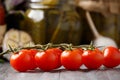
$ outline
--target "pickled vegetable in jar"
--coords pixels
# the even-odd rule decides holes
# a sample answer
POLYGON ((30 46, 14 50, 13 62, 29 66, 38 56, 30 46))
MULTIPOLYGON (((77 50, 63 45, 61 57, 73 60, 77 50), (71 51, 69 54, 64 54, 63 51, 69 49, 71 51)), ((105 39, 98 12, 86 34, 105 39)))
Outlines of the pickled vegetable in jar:
MULTIPOLYGON (((32 36, 33 40, 36 44, 44 44, 48 42, 49 40, 49 36, 48 32, 49 33, 47 29, 49 28, 48 25, 50 26, 52 25, 54 26, 53 22, 55 21, 54 18, 54 17, 48 17, 53 15, 56 14, 55 7, 56 9, 55 5, 56 7, 55 3, 58 3, 56 2, 55 1, 54 4, 50 0, 50 3, 47 2, 46 4, 45 0, 30 0, 29 5, 29 7, 25 14, 25 19, 23 23, 22 21, 22 24, 21 29, 26 31, 32 36), (49 22, 48 22, 49 20, 53 21, 52 24, 49 22), (53 5, 51 5, 50 4, 51 2, 53 5), (50 18, 52 19, 49 19, 50 18)), ((56 17, 58 16, 54 16, 56 17)))
MULTIPOLYGON (((65 0, 64 3, 63 5, 62 3, 62 11, 60 16, 58 25, 57 25, 55 30, 54 31, 52 36, 50 42, 55 43, 71 43, 75 45, 81 44, 80 43, 81 36, 82 30, 82 25, 81 27, 80 17, 76 11, 76 8, 73 4, 69 3, 69 0, 65 0)), ((74 0, 70 0, 72 1, 74 0)))
POLYGON ((51 42, 52 43, 65 43, 80 44, 80 40, 81 36, 82 28, 80 21, 80 16, 77 14, 75 6, 68 3, 70 1, 68 0, 64 0, 64 2, 62 4, 58 1, 60 0, 31 0, 31 2, 29 2, 29 6, 30 6, 28 10, 26 11, 25 15, 25 19, 21 24, 21 29, 26 31, 31 35, 33 39, 36 44, 42 44, 51 42))
POLYGON ((22 26, 21 27, 22 30, 24 30, 30 34, 33 40, 36 44, 38 43, 42 43, 40 44, 45 43, 45 37, 46 29, 45 22, 44 11, 38 8, 34 8, 34 6, 38 3, 29 3, 33 5, 28 5, 31 7, 26 11, 25 16, 25 18, 24 23, 26 23, 22 26))
POLYGON ((21 22, 21 29, 26 31, 32 36, 33 40, 36 44, 44 44, 49 42, 51 38, 52 30, 53 27, 57 25, 58 21, 57 23, 60 14, 59 13, 58 4, 58 0, 30 0, 29 5, 29 7, 25 14, 25 20, 21 22))

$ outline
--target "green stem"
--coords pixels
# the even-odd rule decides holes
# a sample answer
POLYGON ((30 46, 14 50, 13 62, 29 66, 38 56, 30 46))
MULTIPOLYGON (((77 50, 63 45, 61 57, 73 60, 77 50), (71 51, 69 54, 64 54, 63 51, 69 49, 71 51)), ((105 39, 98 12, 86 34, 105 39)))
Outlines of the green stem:
POLYGON ((90 46, 87 48, 90 50, 94 50, 95 48, 94 43, 93 45, 93 41, 91 41, 90 46))
POLYGON ((10 49, 10 51, 14 53, 15 52, 10 45, 8 45, 10 49))
POLYGON ((10 46, 10 49, 9 49, 4 52, 0 53, 0 56, 3 56, 5 54, 9 54, 7 53, 14 52, 15 53, 20 51, 22 49, 40 49, 45 50, 49 48, 53 48, 56 47, 54 48, 58 47, 62 49, 63 50, 72 50, 74 48, 80 48, 85 49, 89 49, 93 50, 95 48, 92 42, 91 43, 90 45, 82 45, 74 46, 71 44, 64 43, 60 44, 55 44, 49 43, 44 45, 38 44, 33 46, 25 47, 21 47, 12 49, 10 46))
POLYGON ((0 53, 0 57, 7 53, 11 52, 12 51, 8 50, 7 51, 0 53))

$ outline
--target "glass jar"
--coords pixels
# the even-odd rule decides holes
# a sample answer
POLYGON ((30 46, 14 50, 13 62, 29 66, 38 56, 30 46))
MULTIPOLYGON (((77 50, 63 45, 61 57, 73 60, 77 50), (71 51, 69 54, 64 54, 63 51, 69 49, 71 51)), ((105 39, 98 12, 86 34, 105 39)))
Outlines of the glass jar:
POLYGON ((80 43, 82 28, 80 21, 80 16, 77 14, 75 6, 68 3, 70 1, 68 0, 64 0, 64 2, 63 3, 59 3, 59 0, 30 0, 34 2, 30 2, 29 4, 30 6, 28 10, 26 11, 25 16, 25 20, 21 28, 24 30, 26 30, 32 37, 36 44, 40 43, 41 44, 47 43, 49 42, 57 44, 60 43, 65 43, 80 44, 80 43))
POLYGON ((47 43, 50 39, 50 35, 52 34, 51 27, 52 26, 56 25, 57 22, 56 22, 59 17, 59 16, 58 12, 59 13, 56 5, 55 4, 51 5, 49 5, 49 4, 44 1, 46 0, 31 0, 29 3, 29 7, 27 11, 25 13, 25 19, 21 24, 21 26, 22 24, 21 29, 26 31, 32 36, 33 40, 36 44, 43 44, 47 43))
POLYGON ((82 31, 82 29, 80 17, 76 11, 76 8, 74 4, 73 5, 74 1, 75 0, 63 0, 61 1, 62 3, 61 14, 59 20, 59 22, 55 30, 54 31, 50 41, 53 43, 71 43, 75 45, 81 44, 80 43, 82 31))

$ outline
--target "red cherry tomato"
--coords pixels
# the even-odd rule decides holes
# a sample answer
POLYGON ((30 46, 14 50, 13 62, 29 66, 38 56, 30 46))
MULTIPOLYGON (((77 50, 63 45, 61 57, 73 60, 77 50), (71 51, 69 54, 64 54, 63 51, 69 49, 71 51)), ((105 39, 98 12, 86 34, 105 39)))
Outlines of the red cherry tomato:
POLYGON ((28 49, 30 50, 26 49, 22 49, 24 50, 21 50, 21 52, 24 52, 30 55, 31 55, 31 56, 33 59, 32 63, 33 61, 34 65, 32 65, 30 70, 35 70, 33 69, 37 68, 37 65, 35 61, 35 56, 38 51, 37 49, 28 49))
POLYGON ((103 64, 104 58, 101 51, 100 50, 96 48, 97 49, 91 50, 84 50, 82 57, 82 61, 85 66, 89 69, 97 69, 103 64))
POLYGON ((57 56, 58 60, 58 64, 56 68, 57 68, 61 67, 61 63, 60 58, 61 54, 63 51, 61 49, 57 48, 50 48, 52 49, 48 49, 47 52, 53 53, 57 56))
POLYGON ((33 61, 34 63, 33 67, 30 69, 33 70, 38 67, 37 66, 37 65, 35 61, 35 56, 38 51, 39 50, 34 49, 30 49, 29 51, 29 55, 30 53, 34 59, 33 61))
POLYGON ((61 50, 56 50, 56 48, 50 48, 52 49, 48 49, 44 51, 39 51, 35 56, 35 58, 37 65, 41 70, 46 71, 50 71, 59 67, 60 65, 60 54, 61 50))
POLYGON ((74 49, 72 50, 66 50, 62 52, 61 57, 61 63, 66 69, 71 70, 75 70, 79 69, 82 64, 82 55, 81 57, 82 51, 78 49, 74 49))
POLYGON ((22 50, 17 53, 12 54, 12 55, 10 59, 10 63, 13 68, 18 71, 23 72, 27 71, 28 70, 32 70, 36 68, 36 65, 35 60, 33 55, 31 55, 30 50, 22 50))
POLYGON ((106 66, 108 68, 112 68, 118 66, 120 63, 120 53, 119 49, 118 49, 114 47, 107 47, 103 50, 104 58, 104 66, 106 66))
POLYGON ((35 56, 38 51, 37 49, 31 49, 29 50, 31 55, 35 56))

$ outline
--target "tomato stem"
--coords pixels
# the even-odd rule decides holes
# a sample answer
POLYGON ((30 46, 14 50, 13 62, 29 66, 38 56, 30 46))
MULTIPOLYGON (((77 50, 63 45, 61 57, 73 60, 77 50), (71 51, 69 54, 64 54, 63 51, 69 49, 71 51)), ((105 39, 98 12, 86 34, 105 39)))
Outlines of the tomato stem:
POLYGON ((43 45, 45 46, 44 50, 48 50, 47 49, 52 47, 54 45, 51 43, 46 44, 48 45, 43 45))
POLYGON ((5 54, 6 54, 10 52, 10 50, 6 50, 5 52, 0 53, 0 57, 4 55, 5 54))
POLYGON ((90 46, 89 44, 88 50, 94 50, 95 48, 94 44, 93 46, 93 41, 91 41, 90 46))
POLYGON ((65 49, 68 50, 73 50, 73 46, 70 42, 70 44, 66 44, 66 45, 65 49))
POLYGON ((10 45, 8 45, 12 53, 13 52, 14 53, 15 52, 10 45))
POLYGON ((73 49, 72 45, 73 46, 70 42, 69 46, 69 50, 72 50, 73 49))
POLYGON ((89 45, 82 45, 74 46, 73 44, 69 44, 65 43, 57 44, 47 43, 49 44, 45 44, 43 45, 39 44, 32 46, 22 47, 14 48, 14 49, 9 45, 8 45, 10 49, 9 49, 4 52, 0 53, 0 57, 1 56, 10 52, 16 53, 17 52, 18 52, 23 49, 38 49, 47 50, 49 48, 58 47, 62 49, 63 50, 67 50, 65 49, 69 50, 73 50, 71 49, 76 48, 88 49, 92 49, 93 51, 94 47, 93 43, 92 43, 89 45))

